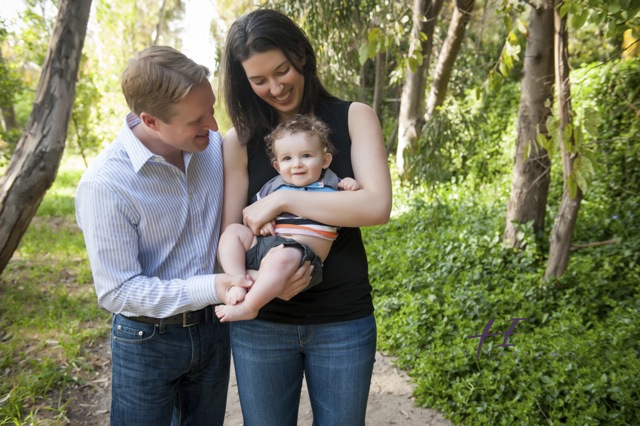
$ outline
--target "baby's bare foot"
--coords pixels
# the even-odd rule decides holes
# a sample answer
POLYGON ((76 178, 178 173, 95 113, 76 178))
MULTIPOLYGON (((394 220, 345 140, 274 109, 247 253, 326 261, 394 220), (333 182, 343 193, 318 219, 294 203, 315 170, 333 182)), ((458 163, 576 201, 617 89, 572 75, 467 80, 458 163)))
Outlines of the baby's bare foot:
POLYGON ((232 286, 227 290, 226 299, 226 305, 234 305, 244 300, 246 293, 246 289, 238 286, 232 286))
POLYGON ((242 303, 239 303, 233 306, 229 305, 219 305, 215 307, 215 311, 217 316, 220 320, 220 322, 226 322, 246 320, 250 320, 256 318, 258 311, 249 309, 242 303))

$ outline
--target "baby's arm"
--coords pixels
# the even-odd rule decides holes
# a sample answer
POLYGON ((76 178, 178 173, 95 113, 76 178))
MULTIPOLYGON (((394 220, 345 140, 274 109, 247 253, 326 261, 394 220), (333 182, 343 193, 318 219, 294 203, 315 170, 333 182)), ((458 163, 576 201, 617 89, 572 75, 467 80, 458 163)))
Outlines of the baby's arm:
POLYGON ((358 182, 355 179, 348 177, 341 179, 339 183, 338 184, 338 188, 343 190, 354 191, 360 190, 362 188, 358 182))

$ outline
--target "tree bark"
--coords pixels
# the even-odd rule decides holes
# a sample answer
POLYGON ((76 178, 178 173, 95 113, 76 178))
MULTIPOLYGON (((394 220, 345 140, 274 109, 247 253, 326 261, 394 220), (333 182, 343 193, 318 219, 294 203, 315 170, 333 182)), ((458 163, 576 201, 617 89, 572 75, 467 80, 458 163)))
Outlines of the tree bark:
POLYGON ((533 221, 534 232, 539 233, 544 231, 545 216, 550 178, 551 163, 546 150, 535 141, 538 133, 548 136, 546 125, 553 99, 554 67, 554 57, 553 44, 554 34, 553 1, 549 0, 542 6, 532 12, 529 26, 524 58, 517 138, 513 172, 512 189, 506 217, 506 224, 503 236, 504 245, 510 247, 521 247, 522 239, 518 237, 518 225, 533 221), (525 157, 528 147, 530 153, 525 157))
POLYGON ((442 7, 443 0, 414 0, 413 7, 413 23, 410 44, 410 56, 417 50, 422 58, 422 63, 418 65, 414 71, 407 66, 405 81, 401 97, 398 137, 398 143, 396 159, 399 175, 406 175, 404 156, 408 154, 411 149, 416 149, 416 144, 420 129, 425 107, 425 94, 427 77, 433 44, 433 34, 439 13, 442 7))
POLYGON ((441 106, 445 98, 454 63, 460 50, 461 45, 474 7, 475 0, 455 0, 455 5, 453 15, 449 26, 447 35, 439 55, 438 62, 435 69, 433 81, 427 101, 426 113, 423 121, 428 122, 437 107, 441 106))
POLYGON ((76 80, 90 12, 91 0, 60 0, 59 11, 36 94, 34 105, 25 132, 19 141, 6 173, 0 180, 0 273, 4 270, 37 210, 46 192, 55 179, 64 149, 67 130, 75 93, 76 80))
POLYGON ((558 100, 558 111, 560 122, 560 139, 559 143, 561 148, 564 182, 562 199, 550 238, 550 249, 545 278, 561 276, 567 269, 570 253, 572 236, 577 219, 582 197, 582 192, 578 186, 575 197, 570 196, 569 180, 573 172, 573 167, 576 156, 567 150, 567 145, 574 146, 573 133, 569 141, 564 140, 564 129, 572 123, 569 72, 566 20, 567 16, 561 17, 559 11, 562 0, 555 0, 554 17, 555 36, 554 41, 556 80, 556 84, 558 100))
POLYGON ((386 81, 386 60, 387 56, 385 52, 377 52, 375 59, 375 80, 374 85, 373 108, 377 115, 380 121, 382 121, 382 106, 384 94, 384 90, 386 81))

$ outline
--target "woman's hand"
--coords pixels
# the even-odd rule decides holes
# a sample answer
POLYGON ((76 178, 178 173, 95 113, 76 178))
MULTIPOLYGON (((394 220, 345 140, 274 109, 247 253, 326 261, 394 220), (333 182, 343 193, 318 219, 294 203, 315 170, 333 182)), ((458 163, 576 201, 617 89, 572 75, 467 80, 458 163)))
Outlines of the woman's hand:
MULTIPOLYGON (((305 261, 288 280, 284 289, 280 294, 275 297, 286 301, 289 300, 308 287, 311 281, 311 275, 314 267, 312 267, 309 261, 305 261)), ((254 282, 258 280, 259 276, 259 271, 251 269, 247 271, 248 277, 254 282)))
POLYGON ((282 211, 279 206, 279 203, 282 193, 287 191, 280 191, 271 194, 245 207, 242 211, 243 221, 244 225, 248 226, 253 231, 254 235, 266 235, 261 232, 264 227, 269 225, 282 211))
POLYGON ((311 274, 314 267, 310 265, 309 260, 301 266, 298 269, 291 277, 287 283, 285 289, 276 297, 283 300, 289 300, 296 295, 307 288, 311 281, 311 274))

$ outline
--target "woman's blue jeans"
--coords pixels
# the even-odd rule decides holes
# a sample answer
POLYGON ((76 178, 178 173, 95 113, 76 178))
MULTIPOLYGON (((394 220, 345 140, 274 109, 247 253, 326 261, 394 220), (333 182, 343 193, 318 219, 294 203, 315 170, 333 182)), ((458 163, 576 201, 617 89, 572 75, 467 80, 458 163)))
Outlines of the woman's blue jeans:
POLYGON ((296 426, 303 374, 306 378, 315 426, 353 426, 364 425, 368 397, 376 348, 376 328, 375 319, 373 315, 365 318, 343 322, 314 325, 293 325, 256 320, 231 322, 231 339, 238 389, 245 426, 296 426))
POLYGON ((215 316, 208 322, 184 328, 180 325, 166 325, 162 327, 135 321, 116 314, 113 319, 111 344, 112 354, 112 383, 111 426, 132 425, 138 426, 181 425, 222 425, 224 420, 229 378, 230 359, 229 330, 228 324, 221 324, 215 316))

